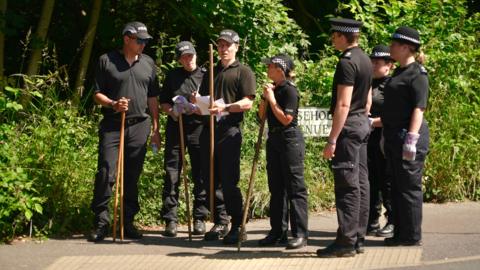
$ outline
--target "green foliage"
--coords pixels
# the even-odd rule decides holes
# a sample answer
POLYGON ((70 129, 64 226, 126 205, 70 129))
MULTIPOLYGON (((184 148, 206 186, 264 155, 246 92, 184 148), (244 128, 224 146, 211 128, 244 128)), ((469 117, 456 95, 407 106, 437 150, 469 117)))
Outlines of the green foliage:
POLYGON ((399 26, 406 25, 418 29, 421 34, 422 49, 427 56, 426 68, 429 72, 430 88, 429 106, 425 114, 430 126, 431 142, 424 180, 425 199, 429 201, 445 201, 469 199, 478 201, 480 192, 480 158, 478 154, 480 150, 478 134, 480 134, 480 101, 478 81, 480 72, 473 63, 478 63, 480 59, 479 34, 480 14, 476 13, 469 17, 466 1, 439 0, 406 1, 352 0, 340 5, 341 9, 347 9, 364 22, 367 34, 362 42, 370 48, 380 43, 388 44, 391 33, 399 26))

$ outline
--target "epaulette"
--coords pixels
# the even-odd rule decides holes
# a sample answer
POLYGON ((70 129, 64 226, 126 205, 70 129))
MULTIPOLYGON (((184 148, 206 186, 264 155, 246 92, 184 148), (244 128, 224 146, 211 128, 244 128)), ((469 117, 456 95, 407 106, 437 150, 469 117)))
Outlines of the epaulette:
POLYGON ((423 65, 419 65, 420 72, 423 74, 427 75, 428 74, 426 69, 423 65))
POLYGON ((295 83, 289 80, 286 80, 286 83, 292 86, 296 87, 295 83))
POLYGON ((203 66, 201 66, 200 69, 202 73, 206 73, 207 72, 207 68, 203 66))
POLYGON ((343 58, 345 58, 350 59, 352 55, 351 51, 349 51, 345 53, 342 57, 343 58))

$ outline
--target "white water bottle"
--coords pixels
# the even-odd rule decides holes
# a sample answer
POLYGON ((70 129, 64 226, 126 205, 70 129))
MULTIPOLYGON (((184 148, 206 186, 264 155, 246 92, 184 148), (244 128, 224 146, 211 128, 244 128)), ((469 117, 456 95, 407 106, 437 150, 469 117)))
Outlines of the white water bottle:
POLYGON ((158 147, 154 142, 153 144, 152 142, 151 147, 153 154, 157 154, 158 152, 158 147))

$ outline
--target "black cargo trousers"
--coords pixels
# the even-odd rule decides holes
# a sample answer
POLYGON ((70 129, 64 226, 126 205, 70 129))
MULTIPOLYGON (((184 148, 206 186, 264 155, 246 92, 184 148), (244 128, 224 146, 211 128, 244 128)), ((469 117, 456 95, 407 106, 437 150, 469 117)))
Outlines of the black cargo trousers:
MULTIPOLYGON (((180 142, 179 122, 174 121, 171 117, 168 117, 165 133, 165 141, 164 162, 165 174, 162 197, 163 202, 162 211, 162 219, 167 223, 171 221, 178 222, 178 217, 177 212, 179 204, 179 190, 182 165, 180 142)), ((200 135, 204 124, 189 121, 188 117, 184 117, 183 125, 184 137, 185 146, 188 150, 191 166, 191 174, 193 181, 193 193, 194 197, 193 216, 195 220, 205 220, 208 214, 207 197, 203 180, 201 174, 200 135)))
POLYGON ((362 113, 349 115, 339 136, 336 143, 335 155, 332 159, 332 167, 334 175, 336 207, 339 227, 337 231, 336 244, 343 247, 353 248, 358 240, 362 240, 365 236, 367 227, 369 211, 369 188, 367 158, 367 142, 370 129, 367 116, 362 113))
MULTIPOLYGON (((209 213, 214 215, 214 224, 229 224, 228 215, 231 219, 232 227, 237 227, 241 226, 243 204, 241 191, 238 185, 240 178, 240 159, 242 139, 242 134, 238 123, 229 123, 226 121, 215 122, 214 145, 214 213, 209 213)), ((208 198, 210 197, 210 129, 207 123, 203 129, 200 136, 202 173, 208 198)))
MULTIPOLYGON (((121 126, 120 122, 108 119, 103 119, 99 125, 99 143, 98 164, 94 187, 94 194, 91 207, 95 217, 94 221, 96 226, 104 226, 109 224, 110 218, 108 207, 109 202, 112 195, 112 188, 115 184, 120 136, 120 130, 121 126)), ((132 223, 136 214, 140 209, 138 199, 138 189, 137 184, 142 170, 146 152, 146 144, 151 128, 151 122, 149 117, 143 118, 126 119, 125 125, 124 150, 124 212, 125 224, 132 223)))
POLYGON ((371 132, 369 136, 367 148, 368 164, 368 175, 370 186, 370 205, 369 224, 377 223, 381 215, 382 207, 382 203, 386 210, 385 215, 387 218, 387 224, 393 224, 393 219, 391 203, 391 174, 389 169, 388 169, 385 156, 381 149, 380 143, 382 135, 383 128, 379 127, 375 127, 371 132))
POLYGON ((290 127, 279 131, 269 132, 267 143, 267 164, 268 184, 271 197, 270 202, 270 217, 271 233, 274 235, 279 235, 288 230, 288 221, 290 218, 292 237, 308 237, 308 194, 304 179, 304 168, 305 146, 303 135, 297 127, 290 127))
POLYGON ((394 226, 394 237, 401 241, 417 241, 421 240, 422 236, 421 226, 423 217, 422 212, 423 197, 422 184, 422 178, 425 161, 429 148, 429 130, 427 122, 424 120, 419 131, 420 137, 416 145, 417 153, 414 161, 402 160, 403 145, 407 131, 406 129, 390 129, 384 128, 385 146, 385 152, 387 160, 387 166, 391 167, 392 181, 392 207, 394 226))

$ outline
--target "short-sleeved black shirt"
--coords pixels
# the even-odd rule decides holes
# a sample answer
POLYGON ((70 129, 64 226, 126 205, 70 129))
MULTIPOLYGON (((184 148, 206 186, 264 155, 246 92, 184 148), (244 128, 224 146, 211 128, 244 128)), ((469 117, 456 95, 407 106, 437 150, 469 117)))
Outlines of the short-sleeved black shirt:
POLYGON ((349 114, 364 113, 368 96, 368 92, 370 88, 372 79, 372 68, 370 58, 358 47, 353 47, 344 51, 337 65, 333 81, 332 100, 330 110, 331 114, 333 114, 335 110, 337 99, 337 89, 338 85, 342 85, 353 86, 352 97, 349 112, 349 114))
MULTIPOLYGON (((247 96, 255 96, 256 86, 255 76, 251 69, 247 66, 242 64, 237 60, 226 68, 225 69, 219 61, 214 68, 214 90, 215 100, 223 98, 226 104, 233 103, 242 99, 247 96)), ((234 125, 240 123, 243 119, 243 112, 236 113, 230 113, 223 121, 227 122, 234 125)), ((203 82, 200 88, 200 94, 204 96, 209 94, 209 73, 207 72, 204 76, 203 82)))
MULTIPOLYGON (((164 82, 162 90, 160 94, 160 103, 168 103, 173 106, 172 98, 178 95, 183 95, 188 101, 193 92, 199 91, 206 69, 199 67, 191 72, 186 70, 182 67, 178 67, 170 71, 167 75, 164 82)), ((188 124, 191 121, 200 122, 200 116, 196 115, 185 115, 185 120, 188 124)))
POLYGON ((386 84, 390 78, 390 76, 386 76, 386 77, 374 79, 372 81, 372 104, 370 109, 371 117, 380 117, 380 115, 383 109, 384 99, 384 89, 386 84))
POLYGON ((400 128, 409 128, 412 113, 415 108, 425 109, 427 106, 429 82, 426 70, 422 65, 416 62, 414 62, 405 67, 400 67, 396 68, 390 81, 386 84, 384 94, 384 108, 381 116, 384 127, 393 129, 400 128))
MULTIPOLYGON (((293 126, 297 126, 297 119, 299 103, 299 95, 297 89, 293 83, 286 80, 276 87, 274 91, 274 95, 277 103, 284 112, 286 114, 293 116, 293 120, 291 122, 287 127, 293 126)), ((267 111, 267 115, 268 123, 270 128, 277 127, 285 127, 275 116, 270 106, 269 105, 267 111)))
MULTIPOLYGON (((113 100, 117 100, 123 97, 129 98, 129 109, 126 114, 126 118, 144 118, 148 117, 147 110, 147 97, 155 97, 159 95, 159 88, 158 79, 156 73, 156 67, 152 58, 144 54, 139 55, 138 59, 130 66, 121 52, 116 50, 100 56, 96 70, 94 85, 96 94, 98 91, 113 100)), ((115 119, 119 119, 120 115, 111 108, 102 107, 101 111, 105 118, 115 119)))

